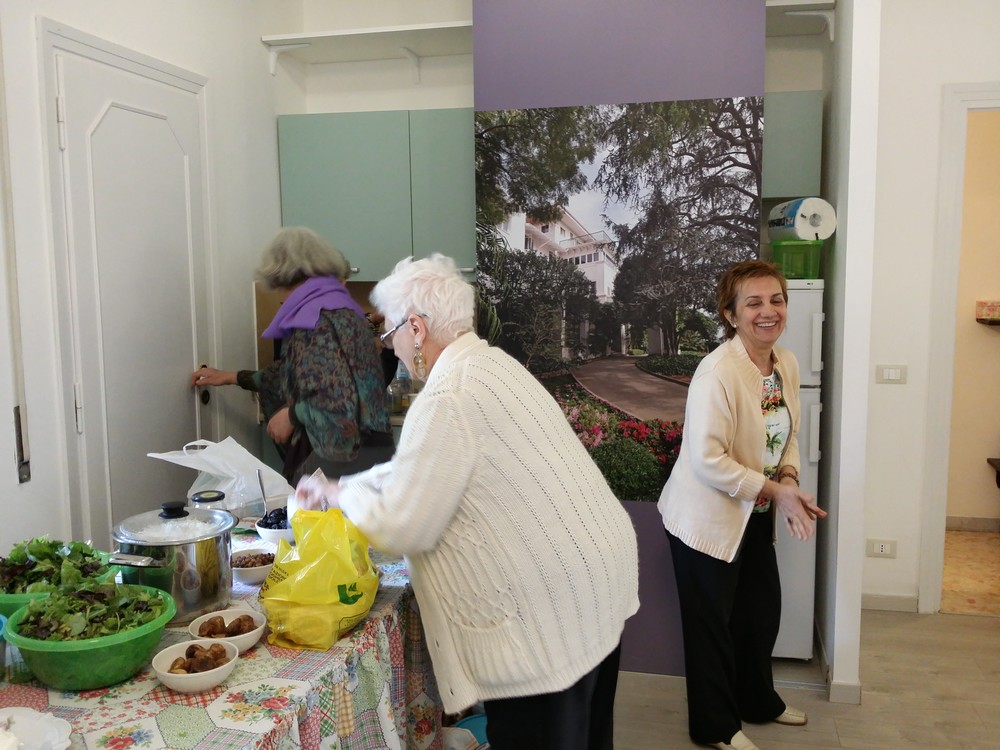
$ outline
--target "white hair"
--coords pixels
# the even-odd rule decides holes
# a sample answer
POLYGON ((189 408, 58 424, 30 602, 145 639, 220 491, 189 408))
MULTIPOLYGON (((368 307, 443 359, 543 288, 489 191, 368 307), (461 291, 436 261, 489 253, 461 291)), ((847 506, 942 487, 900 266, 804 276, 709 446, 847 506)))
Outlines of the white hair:
POLYGON ((428 337, 444 347, 463 334, 474 330, 475 293, 471 284, 464 279, 452 258, 436 253, 428 257, 417 260, 405 258, 397 264, 391 274, 377 283, 370 295, 371 302, 385 316, 387 329, 402 322, 411 314, 419 314, 427 320, 428 337))

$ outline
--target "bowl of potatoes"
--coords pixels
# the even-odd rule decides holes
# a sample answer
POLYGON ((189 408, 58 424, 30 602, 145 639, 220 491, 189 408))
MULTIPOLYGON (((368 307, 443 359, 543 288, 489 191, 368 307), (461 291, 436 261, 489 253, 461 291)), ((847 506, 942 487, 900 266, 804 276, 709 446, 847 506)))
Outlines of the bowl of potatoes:
POLYGON ((158 652, 152 660, 152 667, 161 683, 172 690, 185 693, 203 692, 219 685, 230 675, 236 666, 239 652, 234 643, 224 641, 202 639, 172 645, 158 652))
POLYGON ((205 614, 192 621, 187 628, 193 639, 206 639, 216 641, 228 641, 236 646, 240 655, 257 643, 263 635, 266 624, 266 618, 264 614, 249 609, 233 608, 205 614))

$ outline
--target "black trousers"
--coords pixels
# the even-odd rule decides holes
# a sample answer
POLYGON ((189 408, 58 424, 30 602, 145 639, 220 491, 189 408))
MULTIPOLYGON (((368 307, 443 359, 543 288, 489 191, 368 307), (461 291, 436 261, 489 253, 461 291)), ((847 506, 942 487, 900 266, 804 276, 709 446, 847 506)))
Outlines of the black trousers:
POLYGON ((572 686, 559 692, 522 697, 485 701, 484 706, 487 719, 487 736, 491 750, 613 750, 613 712, 621 651, 620 645, 596 667, 572 686))
POLYGON ((781 590, 772 534, 773 525, 770 513, 753 513, 750 518, 739 552, 731 564, 692 549, 668 532, 680 603, 684 645, 690 736, 693 741, 704 744, 727 742, 741 729, 742 722, 767 723, 785 711, 785 705, 774 689, 771 656, 780 624, 781 590))

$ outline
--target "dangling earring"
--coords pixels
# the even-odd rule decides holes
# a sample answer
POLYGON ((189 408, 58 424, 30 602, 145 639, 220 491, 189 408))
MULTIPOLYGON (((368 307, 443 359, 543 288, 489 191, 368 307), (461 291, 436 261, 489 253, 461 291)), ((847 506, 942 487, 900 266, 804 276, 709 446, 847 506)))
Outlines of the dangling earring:
POLYGON ((414 371, 414 375, 421 380, 425 379, 427 374, 426 365, 426 359, 420 348, 420 344, 415 342, 414 345, 415 351, 412 360, 414 371))

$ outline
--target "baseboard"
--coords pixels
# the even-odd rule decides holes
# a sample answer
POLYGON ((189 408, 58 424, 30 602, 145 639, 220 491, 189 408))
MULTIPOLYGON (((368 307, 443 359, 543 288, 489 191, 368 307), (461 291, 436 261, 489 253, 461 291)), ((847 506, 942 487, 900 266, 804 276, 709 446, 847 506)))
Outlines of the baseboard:
POLYGON ((918 612, 918 598, 914 596, 884 595, 873 594, 862 594, 862 609, 904 612, 910 612, 914 613, 918 612))
POLYGON ((860 683, 835 683, 830 684, 829 702, 856 705, 861 705, 861 687, 860 683))
POLYGON ((946 530, 963 531, 1000 532, 1000 518, 988 518, 968 517, 948 516, 946 519, 946 530))

